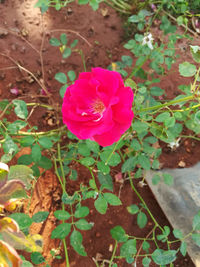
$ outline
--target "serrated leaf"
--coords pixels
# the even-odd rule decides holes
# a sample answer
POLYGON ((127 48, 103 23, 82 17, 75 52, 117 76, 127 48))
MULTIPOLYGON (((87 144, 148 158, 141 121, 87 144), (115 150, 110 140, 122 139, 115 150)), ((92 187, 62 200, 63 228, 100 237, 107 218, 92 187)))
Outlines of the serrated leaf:
POLYGON ((61 42, 56 38, 51 38, 49 41, 52 46, 56 46, 56 47, 61 45, 61 42))
POLYGON ((88 223, 85 219, 81 219, 75 222, 75 226, 80 230, 89 230, 93 227, 93 223, 88 223))
POLYGON ((71 48, 67 47, 64 49, 63 56, 63 58, 67 58, 71 55, 72 51, 71 48))
POLYGON ((33 252, 31 255, 31 261, 35 264, 40 264, 46 261, 45 260, 45 259, 40 252, 33 252))
POLYGON ((127 258, 132 257, 137 253, 136 244, 136 239, 130 239, 127 241, 121 246, 120 251, 120 256, 125 257, 127 258))
POLYGON ((104 190, 102 189, 107 189, 111 191, 113 191, 113 184, 112 177, 108 174, 105 175, 101 173, 98 174, 98 179, 101 185, 101 189, 104 190))
POLYGON ((87 256, 87 253, 86 253, 84 248, 82 244, 82 242, 83 238, 81 233, 75 230, 74 230, 71 235, 70 238, 70 243, 71 245, 78 254, 82 256, 87 256))
POLYGON ((67 220, 72 216, 69 214, 70 213, 64 210, 56 210, 54 213, 54 215, 57 219, 61 220, 65 221, 63 220, 67 220))
POLYGON ((63 84, 66 84, 67 82, 67 78, 65 74, 61 72, 59 72, 55 74, 55 79, 59 82, 63 84))
POLYGON ((105 214, 107 210, 108 205, 106 200, 101 196, 103 195, 99 195, 98 199, 94 202, 95 207, 97 211, 101 214, 105 214))
POLYGON ((63 223, 59 225, 52 231, 51 236, 52 239, 56 238, 63 239, 70 233, 71 229, 71 224, 67 223, 63 223))
POLYGON ((104 165, 106 164, 102 161, 98 161, 97 163, 97 167, 99 171, 100 171, 105 175, 110 173, 110 167, 108 165, 104 165))
POLYGON ((68 70, 68 76, 71 82, 72 80, 72 82, 76 79, 76 75, 74 71, 70 70, 69 72, 68 70))
POLYGON ((181 242, 180 250, 181 254, 185 257, 187 253, 187 243, 185 242, 181 242))
POLYGON ((145 257, 145 259, 144 257, 142 261, 143 267, 149 267, 150 262, 151 264, 151 259, 147 257, 145 257))
POLYGON ((148 253, 150 248, 150 244, 146 241, 144 241, 142 245, 143 250, 148 253))
POLYGON ((59 93, 62 99, 64 97, 66 90, 68 86, 67 84, 63 84, 65 85, 61 86, 61 89, 60 87, 59 93))
POLYGON ((115 227, 111 229, 110 233, 111 233, 112 238, 119 242, 123 242, 127 241, 128 237, 128 236, 125 231, 122 227, 123 226, 115 226, 115 227))
POLYGON ((64 45, 68 44, 67 43, 67 37, 65 33, 62 33, 60 36, 61 43, 64 45))
POLYGON ((192 234, 192 239, 195 243, 196 245, 200 247, 200 234, 199 233, 196 233, 192 234))
POLYGON ((90 157, 84 157, 86 158, 82 158, 80 161, 81 164, 85 166, 90 166, 94 164, 95 162, 94 158, 90 157))
POLYGON ((78 218, 86 217, 89 213, 90 212, 88 207, 85 206, 81 206, 77 208, 74 214, 75 217, 78 218))
POLYGON ((151 166, 150 160, 146 155, 140 154, 138 157, 138 164, 140 164, 142 168, 146 170, 150 170, 151 166))
POLYGON ((45 169, 50 169, 52 167, 52 163, 50 159, 44 156, 41 156, 41 158, 39 162, 36 163, 41 167, 45 169))
POLYGON ((179 64, 179 72, 181 76, 186 77, 190 77, 194 76, 197 70, 195 65, 188 62, 184 62, 184 63, 179 64))
POLYGON ((183 237, 183 232, 182 234, 181 230, 177 229, 175 229, 174 228, 173 233, 175 237, 175 238, 180 239, 184 238, 183 237))
POLYGON ((32 220, 27 214, 23 213, 14 213, 8 216, 10 217, 16 221, 19 226, 20 229, 23 230, 29 227, 31 226, 29 225, 31 225, 33 221, 32 220))
POLYGON ((147 223, 147 218, 146 214, 140 211, 137 216, 137 223, 139 227, 140 229, 141 227, 141 229, 145 227, 147 223))
POLYGON ((122 168, 122 173, 123 173, 134 170, 134 169, 137 164, 137 158, 135 157, 131 157, 129 158, 123 163, 122 168))
POLYGON ((129 206, 128 205, 127 209, 129 213, 133 215, 138 213, 139 209, 137 205, 133 204, 129 206))
POLYGON ((46 220, 49 214, 49 212, 47 211, 40 211, 36 213, 32 216, 32 218, 33 222, 38 223, 42 222, 46 220))
POLYGON ((48 137, 41 137, 37 139, 39 140, 38 141, 41 146, 46 149, 48 149, 52 148, 53 145, 51 139, 48 137))
POLYGON ((161 265, 166 265, 171 263, 175 261, 176 259, 176 255, 177 251, 175 250, 173 250, 165 251, 161 249, 157 249, 153 252, 152 257, 153 260, 156 264, 161 265))
POLYGON ((110 205, 117 206, 122 204, 121 200, 115 195, 111 193, 104 193, 103 195, 105 199, 110 205))
POLYGON ((27 105, 26 102, 25 102, 22 100, 14 100, 12 101, 15 107, 15 109, 14 110, 17 116, 22 119, 26 119, 28 115, 27 105))
POLYGON ((200 211, 194 216, 192 225, 193 229, 194 230, 198 230, 196 231, 200 230, 200 211))
POLYGON ((41 156, 41 149, 39 145, 40 144, 36 144, 32 146, 32 148, 31 155, 34 162, 39 162, 41 158, 42 154, 41 156))

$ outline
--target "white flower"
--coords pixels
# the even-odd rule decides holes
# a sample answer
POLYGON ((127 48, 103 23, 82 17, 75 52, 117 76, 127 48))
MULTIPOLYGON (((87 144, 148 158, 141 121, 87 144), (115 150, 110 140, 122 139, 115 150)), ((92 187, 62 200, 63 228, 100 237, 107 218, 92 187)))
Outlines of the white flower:
POLYGON ((154 39, 155 38, 153 38, 151 33, 145 33, 144 37, 142 41, 142 45, 146 45, 152 50, 153 50, 153 46, 152 43, 154 39))

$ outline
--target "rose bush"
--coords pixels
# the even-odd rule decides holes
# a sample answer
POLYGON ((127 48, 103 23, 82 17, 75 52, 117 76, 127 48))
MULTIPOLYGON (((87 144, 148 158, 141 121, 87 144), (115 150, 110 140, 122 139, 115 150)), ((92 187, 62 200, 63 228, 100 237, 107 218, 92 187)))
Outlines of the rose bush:
POLYGON ((67 125, 68 129, 80 139, 90 139, 95 141, 102 146, 108 146, 119 140, 121 136, 130 126, 134 115, 132 109, 133 93, 130 87, 125 87, 122 79, 119 73, 100 68, 93 68, 91 72, 85 72, 80 74, 79 77, 74 84, 68 87, 64 96, 62 108, 63 122, 67 125))

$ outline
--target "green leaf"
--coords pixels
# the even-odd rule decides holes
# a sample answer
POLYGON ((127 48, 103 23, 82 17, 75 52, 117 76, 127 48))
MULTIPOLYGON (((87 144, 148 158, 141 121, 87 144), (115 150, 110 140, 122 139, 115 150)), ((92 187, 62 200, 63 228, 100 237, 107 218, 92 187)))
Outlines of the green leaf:
POLYGON ((122 204, 121 200, 115 195, 111 193, 104 193, 103 195, 105 199, 110 205, 117 206, 122 204))
POLYGON ((74 230, 71 235, 70 238, 70 243, 71 245, 78 254, 82 256, 87 256, 87 253, 86 253, 84 248, 82 244, 82 242, 83 238, 81 233, 75 230, 74 230))
POLYGON ((198 63, 200 63, 200 47, 198 46, 194 46, 190 45, 190 49, 193 59, 198 63))
POLYGON ((173 233, 175 237, 175 238, 180 239, 184 238, 183 237, 183 234, 181 230, 177 229, 175 229, 174 228, 173 233))
POLYGON ((164 112, 160 114, 156 117, 155 121, 158 122, 166 122, 164 121, 170 118, 170 113, 168 112, 164 112))
POLYGON ((52 165, 52 163, 50 159, 44 156, 41 156, 41 158, 39 162, 36 163, 41 167, 45 169, 51 169, 52 165))
POLYGON ((97 163, 97 167, 99 171, 100 171, 105 175, 110 173, 110 168, 107 164, 106 166, 105 163, 101 161, 98 161, 97 163))
POLYGON ((88 139, 86 140, 86 144, 90 150, 91 151, 95 153, 99 153, 99 147, 98 143, 94 142, 96 141, 92 141, 88 139))
POLYGON ((175 250, 173 250, 165 251, 161 249, 157 249, 153 252, 152 257, 153 260, 156 264, 161 265, 166 265, 171 263, 175 261, 176 259, 176 255, 177 251, 175 250))
POLYGON ((75 80, 76 76, 75 72, 71 70, 69 71, 68 72, 68 76, 71 82, 72 81, 73 82, 75 80))
POLYGON ((63 220, 68 220, 71 216, 71 214, 68 214, 70 213, 64 210, 57 210, 54 212, 54 216, 58 219, 61 220, 65 221, 63 220))
POLYGON ((187 253, 187 243, 183 241, 184 242, 181 242, 180 250, 181 254, 185 257, 187 253))
POLYGON ((31 261, 35 264, 40 264, 46 261, 45 260, 45 259, 40 252, 34 252, 32 253, 31 254, 31 261))
POLYGON ((133 139, 131 142, 130 147, 134 149, 136 151, 142 150, 140 149, 142 148, 138 140, 137 139, 133 139))
POLYGON ((76 170, 72 169, 70 174, 69 179, 74 181, 77 180, 78 174, 76 170))
POLYGON ((137 164, 137 158, 135 157, 131 157, 129 158, 123 163, 122 168, 122 173, 123 173, 134 170, 134 169, 137 164))
POLYGON ((168 128, 173 127, 174 126, 176 121, 174 117, 169 117, 171 118, 167 118, 164 122, 165 127, 168 128))
POLYGON ((21 138, 20 142, 21 146, 25 147, 30 146, 35 142, 35 141, 34 137, 30 136, 26 136, 26 137, 21 138))
POLYGON ((70 47, 71 45, 71 48, 73 48, 78 44, 78 40, 76 39, 71 43, 70 47))
POLYGON ((52 231, 51 236, 52 239, 56 238, 60 239, 64 239, 69 234, 71 230, 71 224, 69 223, 63 223, 59 225, 52 231))
POLYGON ((48 149, 52 148, 53 145, 51 139, 48 137, 40 137, 38 140, 39 143, 43 148, 48 149))
POLYGON ((65 33, 62 33, 60 36, 61 43, 64 45, 68 44, 67 43, 67 37, 65 33))
POLYGON ((67 58, 71 55, 72 51, 71 48, 67 47, 64 49, 63 56, 63 58, 67 58))
POLYGON ((81 164, 85 166, 90 166, 94 164, 95 162, 94 158, 90 157, 84 157, 86 158, 82 158, 80 161, 81 164))
POLYGON ((105 214, 107 210, 108 205, 106 200, 104 199, 102 195, 99 195, 98 199, 94 202, 95 207, 97 211, 101 214, 105 214))
POLYGON ((28 115, 27 105, 26 102, 25 102, 22 100, 14 100, 12 101, 15 107, 15 109, 14 110, 17 116, 22 119, 26 119, 28 115))
POLYGON ((77 208, 74 215, 77 219, 78 218, 86 217, 89 213, 90 212, 88 207, 84 206, 81 206, 77 208))
POLYGON ((67 84, 63 84, 65 85, 61 86, 61 89, 60 87, 59 93, 62 99, 64 97, 66 90, 68 86, 67 84))
POLYGON ((140 164, 142 168, 146 170, 150 170, 151 166, 150 160, 146 155, 140 154, 138 157, 138 164, 140 164))
POLYGON ((155 96, 159 96, 163 95, 165 91, 159 87, 155 87, 157 86, 153 87, 150 89, 150 91, 151 95, 155 96))
POLYGON ((78 4, 82 5, 90 3, 89 2, 89 0, 78 0, 78 4))
POLYGON ((101 173, 98 174, 98 179, 101 185, 101 190, 106 189, 111 190, 109 191, 113 191, 113 183, 112 178, 109 174, 105 175, 101 173))
POLYGON ((115 227, 111 229, 110 233, 111 233, 112 238, 119 242, 123 242, 127 241, 128 237, 128 236, 125 231, 121 226, 115 226, 115 227))
POLYGON ((7 135, 5 139, 5 142, 3 144, 3 148, 5 153, 8 154, 12 155, 16 153, 17 151, 18 153, 18 147, 13 141, 11 137, 7 135))
POLYGON ((197 70, 195 65, 188 62, 184 62, 184 63, 179 64, 179 72, 181 76, 186 77, 190 77, 194 76, 197 70))
POLYGON ((56 46, 56 47, 61 45, 61 42, 56 38, 51 38, 50 41, 49 41, 52 46, 56 46))
POLYGON ((33 174, 35 177, 39 177, 40 175, 40 171, 37 165, 35 164, 31 166, 32 171, 33 169, 33 174))
POLYGON ((38 223, 42 222, 46 220, 49 214, 49 212, 47 211, 40 211, 36 213, 32 216, 32 218, 33 222, 38 223))
POLYGON ((40 144, 36 144, 32 146, 32 148, 31 155, 34 162, 39 162, 41 158, 42 154, 41 156, 41 149, 39 145, 40 144))
POLYGON ((63 84, 66 84, 67 82, 67 78, 65 74, 61 72, 57 72, 59 73, 56 73, 54 78, 59 82, 63 84))
POLYGON ((17 134, 19 130, 20 130, 27 126, 27 122, 21 120, 17 120, 14 122, 9 124, 7 128, 10 134, 17 134))
POLYGON ((149 267, 150 262, 151 264, 151 259, 147 257, 145 257, 145 259, 144 257, 142 261, 143 267, 149 267))
POLYGON ((194 230, 198 230, 196 231, 200 230, 200 211, 194 216, 192 225, 193 229, 194 230))
POLYGON ((121 246, 120 251, 120 256, 125 257, 127 258, 132 257, 137 253, 136 244, 136 239, 130 239, 127 241, 121 246))
POLYGON ((138 213, 139 209, 137 205, 135 204, 133 204, 129 206, 128 205, 127 209, 129 213, 133 215, 138 213))
POLYGON ((121 161, 121 159, 118 153, 116 152, 113 153, 112 150, 107 150, 103 152, 100 155, 101 160, 111 166, 117 166, 121 161))
POLYGON ((200 111, 197 111, 195 114, 194 118, 196 123, 200 124, 200 111))
POLYGON ((164 183, 169 186, 172 186, 174 182, 174 180, 173 176, 167 173, 163 173, 164 183))
POLYGON ((83 156, 87 157, 90 156, 90 150, 86 144, 82 143, 78 144, 78 153, 82 155, 83 156))
POLYGON ((143 250, 147 253, 148 253, 150 248, 150 244, 146 241, 144 241, 142 245, 143 250))
POLYGON ((141 229, 145 227, 147 223, 147 218, 146 214, 140 211, 137 216, 137 223, 139 227, 140 229, 141 227, 141 229))
POLYGON ((147 132, 148 128, 149 128, 148 124, 143 122, 137 121, 134 122, 132 127, 134 131, 135 131, 139 134, 143 132, 147 132))
POLYGON ((93 223, 88 223, 85 219, 81 219, 75 222, 75 226, 80 230, 89 230, 93 227, 93 223))
POLYGON ((200 247, 200 234, 199 233, 196 233, 192 234, 192 239, 195 243, 196 245, 200 247))
POLYGON ((29 261, 23 260, 23 261, 20 267, 34 267, 29 261))
POLYGON ((30 154, 24 154, 26 155, 22 155, 22 156, 18 158, 17 163, 21 165, 21 164, 30 165, 33 161, 33 160, 30 154))
POLYGON ((19 226, 20 229, 23 230, 29 227, 31 226, 29 225, 31 225, 33 221, 32 220, 27 214, 23 213, 14 213, 8 216, 10 217, 16 221, 19 226))

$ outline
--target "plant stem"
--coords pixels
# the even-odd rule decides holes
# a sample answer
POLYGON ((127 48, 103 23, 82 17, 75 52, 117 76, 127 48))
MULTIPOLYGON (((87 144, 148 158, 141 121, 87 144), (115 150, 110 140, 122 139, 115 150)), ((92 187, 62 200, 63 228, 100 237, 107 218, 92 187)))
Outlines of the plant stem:
POLYGON ((195 99, 196 97, 193 95, 189 96, 179 99, 175 100, 174 100, 161 104, 150 107, 139 109, 141 110, 134 112, 137 114, 141 112, 145 112, 153 110, 158 109, 172 105, 175 105, 179 103, 195 99))
POLYGON ((132 190, 134 191, 142 203, 145 207, 147 211, 155 225, 157 227, 163 232, 163 229, 162 228, 158 223, 154 217, 150 210, 141 196, 135 187, 131 178, 130 173, 129 171, 129 179, 132 190))
POLYGON ((66 263, 66 267, 70 267, 68 253, 66 242, 66 241, 64 238, 62 241, 63 243, 65 255, 66 263))
POLYGON ((113 259, 114 259, 117 248, 118 243, 119 242, 115 241, 115 245, 113 251, 112 256, 110 260, 109 267, 113 266, 112 265, 113 259))
POLYGON ((148 59, 148 56, 146 56, 142 62, 141 61, 140 65, 135 68, 134 66, 134 68, 130 74, 128 78, 128 79, 132 78, 135 74, 144 64, 148 59))

